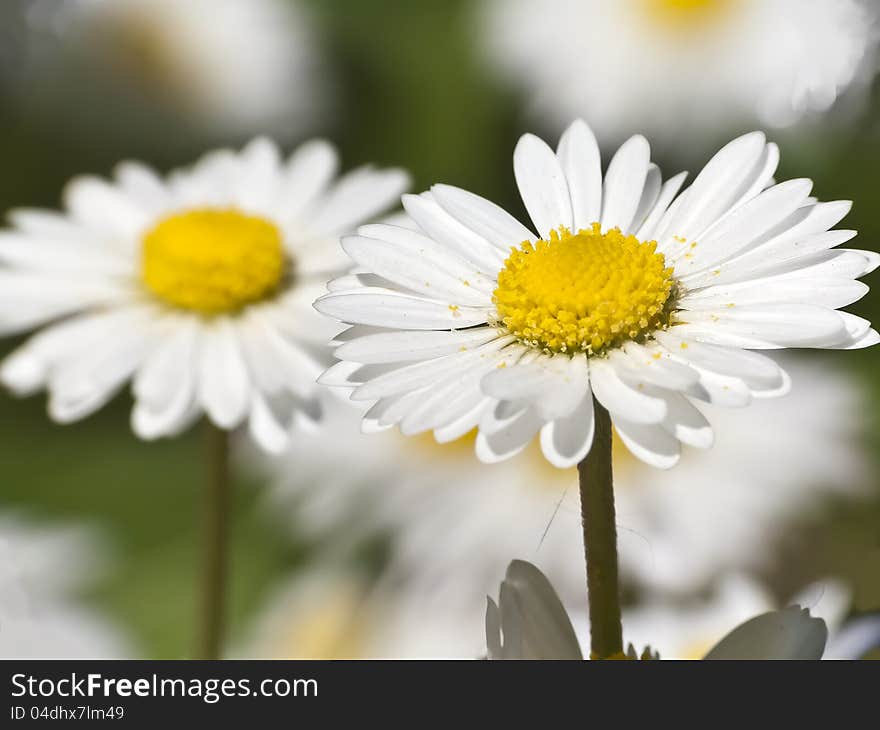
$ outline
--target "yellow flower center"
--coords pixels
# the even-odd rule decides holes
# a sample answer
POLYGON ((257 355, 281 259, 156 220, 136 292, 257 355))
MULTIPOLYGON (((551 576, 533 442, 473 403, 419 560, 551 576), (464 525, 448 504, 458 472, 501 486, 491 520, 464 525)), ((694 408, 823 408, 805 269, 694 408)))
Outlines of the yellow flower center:
POLYGON ((691 28, 716 20, 732 7, 736 0, 639 0, 648 16, 652 21, 676 28, 685 29, 691 28))
POLYGON ((523 243, 512 251, 499 275, 493 300, 496 306, 498 323, 525 344, 548 352, 571 353, 581 351, 596 355, 631 340, 641 341, 654 331, 669 326, 674 300, 674 280, 662 254, 656 253, 656 241, 641 242, 633 236, 624 236, 617 228, 602 234, 598 222, 589 230, 581 230, 573 236, 565 227, 552 232, 549 239, 523 243))
POLYGON ((278 288, 285 274, 286 260, 280 230, 268 220, 231 209, 206 209, 188 210, 163 219, 144 236, 142 243, 142 276, 144 284, 160 299, 173 306, 209 315, 235 312, 247 305, 270 297, 278 288))

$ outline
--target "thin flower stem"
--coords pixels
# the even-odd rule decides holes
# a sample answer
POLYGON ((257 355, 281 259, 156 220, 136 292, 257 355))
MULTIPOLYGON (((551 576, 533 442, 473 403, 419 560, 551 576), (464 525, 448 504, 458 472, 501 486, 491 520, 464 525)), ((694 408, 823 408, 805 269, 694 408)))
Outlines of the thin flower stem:
POLYGON ((221 658, 225 620, 225 606, 227 575, 228 529, 229 502, 230 498, 229 439, 227 432, 206 419, 205 426, 205 448, 206 470, 205 497, 203 517, 203 579, 200 612, 201 633, 198 657, 204 659, 217 659, 221 658))
POLYGON ((578 466, 581 507, 587 575, 587 581, 591 635, 591 653, 594 658, 606 658, 623 652, 622 630, 618 578, 618 562, 612 470, 612 444, 611 421, 608 411, 594 399, 595 432, 592 447, 586 458, 578 466))

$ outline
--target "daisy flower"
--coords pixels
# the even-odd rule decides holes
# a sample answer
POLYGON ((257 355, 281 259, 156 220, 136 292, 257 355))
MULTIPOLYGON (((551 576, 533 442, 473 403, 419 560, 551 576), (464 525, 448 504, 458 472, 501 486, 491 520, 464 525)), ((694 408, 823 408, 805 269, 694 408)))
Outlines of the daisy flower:
POLYGON ((872 252, 833 248, 855 236, 854 231, 830 230, 848 213, 850 202, 818 203, 806 178, 774 183, 779 149, 755 131, 725 145, 680 195, 684 173, 663 182, 644 136, 631 137, 614 155, 603 178, 596 139, 584 121, 575 121, 563 135, 556 152, 534 135, 523 135, 513 152, 516 182, 537 234, 485 198, 449 185, 436 185, 421 195, 404 196, 403 204, 419 230, 384 224, 365 226, 342 244, 360 270, 330 283, 330 292, 315 302, 317 310, 352 326, 337 337, 339 363, 322 376, 322 383, 349 389, 353 400, 372 404, 363 421, 366 430, 398 426, 407 436, 431 430, 440 442, 453 441, 477 427, 476 453, 483 462, 499 462, 521 452, 537 434, 546 459, 557 467, 572 467, 586 459, 600 422, 604 455, 608 413, 622 442, 643 462, 666 469, 679 461, 682 443, 704 449, 713 442, 712 427, 693 401, 733 407, 788 392, 790 379, 774 361, 750 350, 796 347, 862 348, 880 340, 868 321, 837 309, 862 298, 868 287, 856 280, 878 266, 880 256, 872 252))
POLYGON ((0 658, 33 659, 72 658, 124 658, 132 654, 130 641, 116 625, 100 612, 85 605, 76 596, 87 585, 101 566, 97 557, 100 553, 93 534, 80 526, 44 527, 10 514, 2 514, 0 518, 0 658))
MULTIPOLYGON (((829 624, 823 613, 838 614, 843 607, 844 590, 833 584, 818 584, 810 587, 804 597, 813 599, 807 608, 800 605, 802 599, 795 598, 793 604, 778 610, 764 608, 761 589, 747 584, 734 585, 735 579, 727 582, 725 590, 737 604, 733 611, 728 603, 716 616, 702 616, 681 608, 670 617, 687 631, 707 631, 706 626, 721 626, 713 632, 719 635, 705 646, 691 647, 684 655, 676 651, 664 656, 654 644, 636 644, 632 641, 611 659, 653 660, 663 658, 721 660, 761 659, 768 660, 816 660, 829 657, 829 624), (758 615, 748 611, 757 605, 758 615), (818 616, 815 609, 817 601, 821 607, 818 616)), ((537 567, 524 561, 515 560, 510 563, 500 589, 499 601, 488 598, 485 623, 489 659, 580 659, 582 655, 578 638, 566 611, 550 582, 537 567)), ((849 642, 852 649, 861 649, 848 658, 858 659, 878 641, 880 624, 874 620, 873 633, 863 625, 856 639, 849 642)), ((662 636, 669 617, 655 609, 646 609, 644 627, 653 636, 662 636)))
POLYGON ((757 615, 780 609, 784 605, 800 605, 808 608, 811 615, 823 619, 828 627, 829 639, 823 659, 857 659, 880 644, 880 615, 868 615, 847 621, 851 600, 850 591, 837 580, 822 580, 807 586, 782 605, 754 580, 742 575, 729 575, 724 578, 710 596, 682 604, 654 600, 625 614, 627 638, 637 646, 648 644, 659 651, 661 658, 684 659, 699 659, 735 626, 757 615))
POLYGON ((11 228, 0 233, 0 275, 2 294, 1 333, 7 335, 41 329, 2 363, 0 380, 19 395, 48 389, 50 417, 63 424, 94 413, 130 380, 135 400, 131 422, 135 433, 146 440, 178 433, 204 412, 216 426, 229 431, 246 421, 254 438, 267 450, 283 448, 291 423, 312 424, 319 416, 315 379, 325 365, 325 342, 334 329, 310 307, 327 276, 347 265, 336 244, 337 236, 390 207, 407 185, 403 171, 360 168, 334 181, 338 161, 334 147, 323 141, 306 142, 285 161, 272 141, 258 138, 240 151, 213 151, 190 168, 174 171, 164 178, 138 162, 121 163, 110 181, 94 177, 76 178, 64 192, 64 211, 16 210, 10 214, 11 228))
MULTIPOLYGON (((30 4, 27 14, 32 28, 58 35, 60 51, 74 51, 92 66, 91 74, 99 74, 177 109, 198 124, 223 133, 248 133, 256 128, 284 133, 312 122, 324 104, 319 77, 321 61, 310 17, 301 3, 270 0, 72 0, 62 3, 38 0, 30 4)), ((57 63, 69 63, 69 53, 54 57, 47 55, 49 73, 58 74, 57 63)))
POLYGON ((602 0, 494 0, 486 4, 479 22, 481 43, 490 64, 505 81, 524 92, 531 111, 537 119, 551 119, 560 128, 573 117, 583 115, 600 135, 608 138, 639 129, 666 141, 703 135, 713 130, 753 124, 784 126, 829 108, 848 87, 866 88, 875 70, 874 60, 878 36, 877 15, 873 4, 854 0, 626 0, 607 2, 602 0), (559 43, 560 32, 573 27, 578 30, 569 42, 559 43))

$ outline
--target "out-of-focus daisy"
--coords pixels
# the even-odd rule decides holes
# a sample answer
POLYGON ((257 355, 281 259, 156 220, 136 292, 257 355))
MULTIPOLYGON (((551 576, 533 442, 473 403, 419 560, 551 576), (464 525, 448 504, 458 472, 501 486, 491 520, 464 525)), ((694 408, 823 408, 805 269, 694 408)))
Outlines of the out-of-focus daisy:
POLYGON ((725 145, 677 198, 684 174, 663 183, 644 136, 631 137, 612 158, 603 179, 596 140, 585 122, 571 124, 555 152, 537 136, 523 135, 513 155, 518 188, 538 235, 488 200, 453 186, 435 185, 428 194, 404 196, 404 207, 421 230, 389 225, 365 226, 342 242, 345 250, 364 272, 337 279, 315 307, 353 326, 338 337, 337 364, 322 377, 322 383, 352 389, 351 399, 373 404, 363 420, 368 431, 397 426, 408 436, 432 430, 439 441, 451 441, 478 427, 476 454, 486 462, 499 462, 523 450, 537 434, 548 462, 568 468, 584 460, 592 444, 595 420, 609 412, 620 439, 640 460, 664 469, 677 463, 683 444, 706 449, 714 441, 711 426, 691 400, 733 407, 788 392, 789 378, 772 360, 749 350, 795 347, 861 348, 880 340, 868 321, 837 309, 862 298, 868 287, 856 280, 878 266, 880 256, 871 252, 833 248, 855 236, 853 231, 830 230, 850 210, 849 202, 818 203, 811 195, 812 181, 801 179, 773 184, 779 149, 755 131, 725 145))
POLYGON ((524 91, 536 118, 550 118, 560 129, 571 117, 583 115, 603 137, 614 138, 641 129, 659 139, 679 138, 755 123, 777 126, 789 125, 805 115, 826 110, 844 90, 855 82, 865 87, 875 69, 874 58, 878 32, 875 13, 861 0, 623 0, 608 2, 599 0, 494 0, 485 7, 480 37, 492 66, 511 83, 524 91), (565 42, 558 41, 567 29, 577 29, 565 42))
MULTIPOLYGON (((552 584, 534 565, 517 559, 510 564, 496 605, 497 578, 488 598, 480 597, 486 624, 477 615, 475 630, 467 624, 474 618, 409 605, 407 587, 386 584, 370 587, 352 570, 324 564, 290 580, 255 617, 251 635, 236 655, 258 658, 359 658, 382 657, 422 658, 445 657, 507 659, 580 659, 589 621, 583 609, 565 610, 552 584)), ((778 612, 767 592, 747 579, 734 576, 724 581, 716 596, 704 602, 678 606, 658 604, 625 612, 631 658, 727 658, 820 658, 843 658, 858 658, 877 645, 880 635, 880 616, 866 616, 841 626, 849 601, 846 590, 831 580, 815 584, 793 598, 791 608, 778 612), (748 624, 754 636, 743 630, 748 624)))
MULTIPOLYGON (((510 564, 501 585, 498 605, 489 597, 486 614, 486 628, 488 659, 577 659, 581 657, 580 644, 571 621, 552 585, 537 567, 525 561, 514 560, 510 564)), ((829 633, 827 621, 821 616, 816 616, 814 607, 804 608, 796 603, 784 609, 764 611, 727 626, 719 640, 693 654, 694 659, 821 659, 825 651, 829 633)), ((629 641, 628 649, 608 658, 615 659, 661 659, 655 646, 646 644, 642 650, 629 641)), ((684 624, 689 620, 680 613, 675 616, 684 624)), ((648 626, 659 628, 659 622, 648 621, 648 626)), ((841 604, 832 598, 833 610, 841 604)), ((743 607, 750 601, 739 601, 743 607)), ((671 658, 684 658, 676 653, 671 658)))
POLYGON ((35 0, 27 13, 35 30, 49 29, 59 36, 63 50, 75 51, 92 62, 104 77, 116 76, 129 87, 178 109, 199 124, 223 132, 272 131, 283 135, 314 120, 323 105, 319 55, 312 23, 301 3, 276 0, 77 0, 62 3, 35 0))
MULTIPOLYGON (((754 616, 778 609, 778 602, 761 586, 745 576, 734 575, 726 577, 710 597, 684 604, 658 602, 650 603, 643 608, 627 612, 625 619, 627 639, 638 646, 646 642, 659 651, 661 657, 676 659, 700 659, 734 627, 754 616)), ((880 620, 876 617, 845 622, 850 605, 850 595, 846 587, 834 580, 825 580, 806 587, 787 603, 807 606, 812 615, 823 619, 828 627, 829 638, 824 655, 825 659, 859 658, 868 651, 880 645, 880 620)))
POLYGON ((256 658, 287 659, 298 658, 329 659, 360 658, 373 655, 382 648, 375 644, 377 631, 383 620, 377 600, 370 598, 369 582, 363 573, 336 562, 325 563, 318 561, 288 580, 282 582, 268 598, 264 607, 253 619, 251 628, 235 655, 256 658))
MULTIPOLYGON (((451 444, 438 444, 429 436, 409 440, 392 431, 361 436, 357 413, 342 403, 330 402, 322 431, 298 436, 283 459, 276 462, 270 513, 285 520, 295 514, 294 534, 331 538, 338 548, 342 537, 355 541, 383 531, 395 535, 386 579, 400 595, 394 604, 399 650, 407 654, 472 656, 482 640, 480 625, 484 595, 493 593, 500 574, 512 554, 538 563, 572 608, 583 602, 583 568, 576 476, 549 466, 536 446, 502 464, 482 465, 473 455, 471 435, 451 444)), ((709 586, 723 571, 759 569, 773 552, 769 545, 786 521, 816 506, 830 493, 855 494, 867 468, 859 444, 865 426, 855 418, 862 395, 856 385, 827 362, 812 363, 788 357, 780 361, 795 382, 787 398, 757 401, 749 412, 717 408, 710 412, 719 440, 711 453, 687 448, 676 469, 656 473, 616 443, 614 459, 620 550, 624 581, 655 591, 686 594, 709 586)))
POLYGON ((390 206, 407 184, 403 171, 360 168, 334 181, 338 162, 334 147, 323 141, 306 142, 285 161, 272 141, 257 138, 240 152, 223 150, 208 154, 192 167, 175 171, 163 179, 145 165, 129 162, 118 165, 112 182, 94 177, 75 178, 65 190, 65 211, 19 210, 10 213, 11 228, 0 233, 0 331, 6 335, 44 327, 3 362, 0 380, 20 395, 46 387, 51 418, 66 424, 96 411, 131 378, 136 401, 131 422, 136 434, 147 439, 177 433, 203 412, 219 427, 230 430, 246 420, 254 437, 267 450, 284 446, 292 418, 308 424, 318 417, 315 378, 325 365, 325 342, 334 329, 310 307, 328 275, 346 266, 335 239, 390 206))
POLYGON ((121 658, 132 655, 130 642, 110 620, 78 600, 76 594, 93 578, 98 565, 92 538, 88 532, 78 528, 43 528, 9 515, 0 516, 0 658, 121 658))

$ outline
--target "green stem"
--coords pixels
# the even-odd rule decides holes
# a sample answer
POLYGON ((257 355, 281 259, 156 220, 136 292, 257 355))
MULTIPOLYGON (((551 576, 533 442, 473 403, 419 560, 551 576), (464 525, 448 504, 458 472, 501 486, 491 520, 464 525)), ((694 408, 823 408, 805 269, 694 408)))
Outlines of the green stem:
POLYGON ((221 659, 225 619, 225 601, 227 577, 228 521, 230 490, 229 451, 229 438, 227 432, 206 419, 205 426, 205 443, 206 475, 203 521, 203 579, 200 612, 201 633, 198 656, 203 659, 221 659))
POLYGON ((591 637, 591 653, 594 658, 607 658, 623 651, 622 629, 618 579, 618 562, 612 470, 612 442, 611 421, 608 411, 594 399, 595 432, 592 447, 586 458, 578 466, 581 507, 585 551, 591 637))

